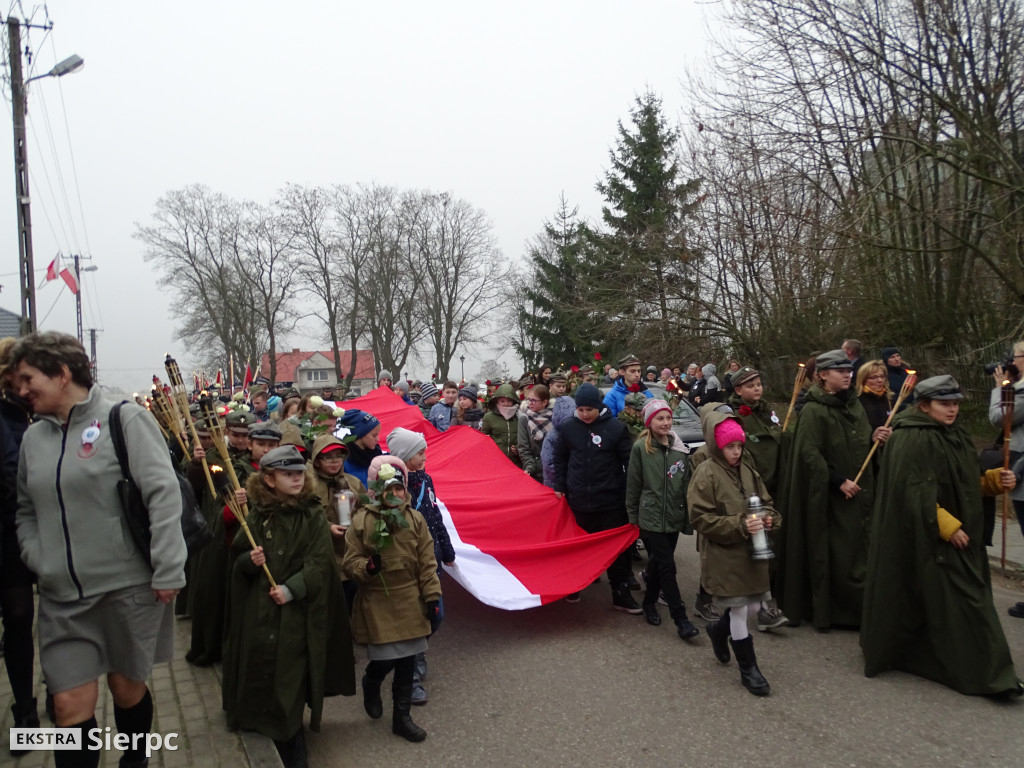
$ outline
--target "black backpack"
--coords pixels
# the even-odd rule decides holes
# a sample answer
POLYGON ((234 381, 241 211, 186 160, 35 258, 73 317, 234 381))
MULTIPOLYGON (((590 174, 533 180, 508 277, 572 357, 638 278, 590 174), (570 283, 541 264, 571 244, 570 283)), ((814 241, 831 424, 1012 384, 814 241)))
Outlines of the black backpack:
MULTIPOLYGON (((129 532, 136 547, 151 566, 151 534, 149 513, 144 503, 141 493, 130 474, 127 449, 120 417, 122 402, 115 405, 111 410, 109 418, 111 437, 123 477, 116 485, 129 532)), ((196 500, 192 487, 188 480, 175 469, 181 494, 181 525, 182 533, 189 555, 193 554, 212 540, 213 536, 196 500)))

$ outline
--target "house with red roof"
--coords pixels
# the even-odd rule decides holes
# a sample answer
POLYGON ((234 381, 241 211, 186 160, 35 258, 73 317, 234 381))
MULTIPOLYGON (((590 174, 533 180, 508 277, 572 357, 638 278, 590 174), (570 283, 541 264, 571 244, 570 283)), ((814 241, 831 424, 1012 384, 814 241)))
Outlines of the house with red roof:
MULTIPOLYGON (((337 387, 341 383, 335 374, 334 351, 304 351, 294 348, 289 352, 281 352, 276 355, 276 381, 280 384, 288 382, 302 392, 313 391, 318 392, 323 389, 337 387)), ((358 350, 356 354, 356 364, 354 376, 348 394, 352 396, 358 396, 370 391, 376 385, 376 373, 375 360, 372 350, 358 350)), ((346 376, 352 359, 350 350, 339 351, 342 376, 346 376)), ((270 369, 269 354, 263 354, 260 366, 261 375, 268 376, 270 369)))

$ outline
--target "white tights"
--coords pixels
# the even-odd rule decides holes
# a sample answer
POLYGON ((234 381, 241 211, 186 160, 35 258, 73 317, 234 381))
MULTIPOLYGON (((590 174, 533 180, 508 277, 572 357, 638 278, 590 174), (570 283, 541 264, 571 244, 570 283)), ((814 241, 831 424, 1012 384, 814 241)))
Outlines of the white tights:
POLYGON ((760 607, 760 602, 756 601, 744 606, 736 607, 730 607, 730 636, 735 641, 743 640, 749 636, 747 625, 748 616, 756 614, 760 607))

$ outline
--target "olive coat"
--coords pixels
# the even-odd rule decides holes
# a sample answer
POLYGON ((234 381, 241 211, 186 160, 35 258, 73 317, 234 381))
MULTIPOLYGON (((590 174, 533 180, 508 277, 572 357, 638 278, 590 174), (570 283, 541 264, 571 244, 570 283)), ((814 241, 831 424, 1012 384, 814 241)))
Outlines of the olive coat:
POLYGON ((352 611, 353 635, 357 643, 377 645, 426 637, 432 632, 425 612, 426 602, 440 600, 441 594, 433 543, 425 518, 405 501, 400 508, 409 527, 396 527, 391 533, 391 543, 380 551, 383 569, 373 576, 367 574, 366 565, 369 558, 377 549, 373 541, 374 526, 380 518, 373 506, 363 506, 355 515, 346 535, 346 549, 342 565, 344 573, 359 583, 352 611))
POLYGON ((770 590, 768 560, 754 560, 751 556, 750 536, 746 526, 748 499, 751 495, 759 496, 772 521, 771 530, 779 530, 782 520, 760 476, 745 462, 741 461, 738 468, 730 467, 715 441, 714 429, 721 422, 735 417, 712 410, 702 420, 709 457, 694 470, 687 493, 690 521, 694 528, 701 536, 701 582, 712 595, 722 598, 761 594, 770 590))

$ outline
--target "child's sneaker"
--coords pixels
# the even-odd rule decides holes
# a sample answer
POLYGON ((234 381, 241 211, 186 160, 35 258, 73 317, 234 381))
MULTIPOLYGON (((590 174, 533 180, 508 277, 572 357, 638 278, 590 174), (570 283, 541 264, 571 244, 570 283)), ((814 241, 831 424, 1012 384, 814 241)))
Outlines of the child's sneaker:
POLYGON ((762 632, 781 627, 789 623, 789 620, 777 606, 773 599, 764 603, 758 612, 757 619, 757 629, 762 632))
POLYGON ((721 618, 721 614, 714 605, 713 598, 710 594, 705 594, 697 593, 694 609, 695 613, 707 622, 713 622, 721 618))
POLYGON ((613 608, 631 614, 641 614, 643 611, 641 605, 635 601, 628 586, 625 585, 613 591, 613 608))

